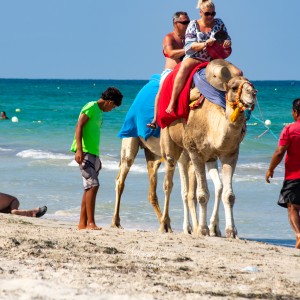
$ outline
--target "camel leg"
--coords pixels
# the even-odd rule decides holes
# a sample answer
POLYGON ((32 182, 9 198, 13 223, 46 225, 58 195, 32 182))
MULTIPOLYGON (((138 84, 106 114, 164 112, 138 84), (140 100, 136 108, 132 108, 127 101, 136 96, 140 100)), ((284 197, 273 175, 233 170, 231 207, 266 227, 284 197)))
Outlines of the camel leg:
POLYGON ((236 164, 237 160, 237 154, 234 158, 229 157, 224 159, 224 158, 221 159, 222 163, 222 176, 223 186, 222 199, 224 206, 225 212, 225 216, 226 224, 225 229, 226 237, 231 238, 236 238, 237 236, 237 230, 234 223, 233 212, 233 208, 235 201, 235 196, 233 192, 232 185, 232 179, 236 164))
POLYGON ((222 190, 222 183, 220 179, 218 168, 217 159, 216 161, 208 162, 206 164, 208 172, 213 182, 215 191, 215 199, 214 206, 210 222, 209 228, 210 236, 216 236, 221 237, 221 232, 219 226, 219 207, 221 198, 222 190))
POLYGON ((198 222, 197 213, 196 208, 197 210, 197 200, 196 195, 197 183, 194 166, 193 165, 191 161, 190 160, 189 167, 189 189, 188 200, 189 208, 192 220, 193 226, 193 231, 194 235, 197 235, 198 231, 198 226, 199 226, 198 222))
POLYGON ((199 223, 197 231, 198 236, 204 236, 209 235, 209 230, 207 224, 207 205, 209 198, 209 192, 207 184, 205 169, 205 163, 201 157, 200 156, 198 152, 197 152, 191 151, 193 152, 189 152, 190 157, 192 161, 195 171, 197 182, 197 200, 199 204, 199 223))
POLYGON ((163 186, 165 195, 164 208, 163 215, 161 219, 160 230, 161 233, 166 232, 172 232, 171 226, 170 223, 171 223, 169 215, 169 208, 170 196, 172 191, 173 185, 173 178, 176 165, 176 161, 169 157, 165 157, 165 174, 163 186))
POLYGON ((196 184, 195 180, 194 169, 189 157, 185 150, 181 155, 178 161, 178 165, 180 177, 181 185, 181 194, 183 203, 184 213, 183 230, 184 234, 192 234, 192 228, 194 228, 194 233, 196 233, 198 225, 196 210, 196 201, 195 192, 196 184), (190 219, 190 212, 192 217, 193 227, 191 226, 190 219))
POLYGON ((165 195, 164 208, 163 215, 161 219, 160 232, 172 232, 170 223, 171 223, 169 216, 169 208, 170 196, 172 191, 173 185, 173 178, 175 170, 176 164, 181 154, 182 150, 179 146, 174 143, 170 136, 167 127, 161 131, 161 142, 162 154, 164 158, 165 162, 165 174, 163 186, 165 195))
POLYGON ((152 206, 154 210, 159 221, 161 220, 162 216, 162 214, 159 205, 157 194, 156 192, 157 188, 157 175, 158 169, 161 164, 162 159, 161 156, 156 155, 146 148, 145 149, 145 155, 147 163, 148 174, 149 178, 149 188, 148 199, 152 206))
POLYGON ((115 189, 116 193, 115 208, 111 226, 112 227, 122 228, 120 222, 120 218, 119 214, 121 197, 125 186, 125 180, 137 154, 139 149, 139 139, 131 137, 132 138, 125 138, 122 140, 121 153, 121 157, 120 161, 119 172, 116 179, 116 184, 115 189))

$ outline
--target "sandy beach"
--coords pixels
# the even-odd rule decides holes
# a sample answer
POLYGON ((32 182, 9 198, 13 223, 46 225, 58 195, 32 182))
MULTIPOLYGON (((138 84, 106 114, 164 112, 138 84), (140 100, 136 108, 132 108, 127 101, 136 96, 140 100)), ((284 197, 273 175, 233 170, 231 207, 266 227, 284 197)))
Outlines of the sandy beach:
POLYGON ((37 219, 0 214, 0 243, 1 259, 0 268, 0 299, 7 299, 245 299, 300 299, 300 250, 251 241, 209 237, 202 238, 184 235, 180 233, 162 234, 156 232, 120 230, 107 227, 100 231, 78 231, 76 225, 45 219, 37 219))

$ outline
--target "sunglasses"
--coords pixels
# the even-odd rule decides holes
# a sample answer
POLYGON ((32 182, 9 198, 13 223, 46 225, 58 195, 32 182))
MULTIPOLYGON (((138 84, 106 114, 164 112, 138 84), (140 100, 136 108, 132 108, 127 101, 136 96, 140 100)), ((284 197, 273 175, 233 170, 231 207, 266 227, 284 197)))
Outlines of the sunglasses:
POLYGON ((216 12, 210 12, 212 13, 208 12, 204 12, 202 13, 206 16, 213 16, 213 18, 216 14, 216 12))
POLYGON ((187 25, 191 22, 189 21, 177 21, 177 23, 179 23, 183 25, 187 25))

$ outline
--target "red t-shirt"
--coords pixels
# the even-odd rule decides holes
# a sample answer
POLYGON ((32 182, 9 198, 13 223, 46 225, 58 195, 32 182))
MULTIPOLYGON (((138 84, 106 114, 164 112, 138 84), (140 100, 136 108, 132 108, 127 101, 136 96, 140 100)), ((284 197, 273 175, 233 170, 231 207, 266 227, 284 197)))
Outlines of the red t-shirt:
POLYGON ((287 149, 285 160, 285 179, 300 179, 300 119, 298 121, 286 126, 282 131, 280 137, 278 145, 283 146, 289 145, 287 149))

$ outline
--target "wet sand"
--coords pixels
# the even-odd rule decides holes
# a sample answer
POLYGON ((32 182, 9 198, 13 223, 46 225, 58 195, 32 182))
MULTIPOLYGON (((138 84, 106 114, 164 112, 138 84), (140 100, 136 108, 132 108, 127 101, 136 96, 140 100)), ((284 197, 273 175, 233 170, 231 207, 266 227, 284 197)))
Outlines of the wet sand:
POLYGON ((162 234, 152 231, 134 231, 116 229, 105 227, 100 231, 77 231, 77 225, 53 220, 30 218, 0 214, 0 299, 152 299, 272 299, 300 299, 300 250, 245 240, 208 237, 202 238, 184 235, 180 233, 162 234))

